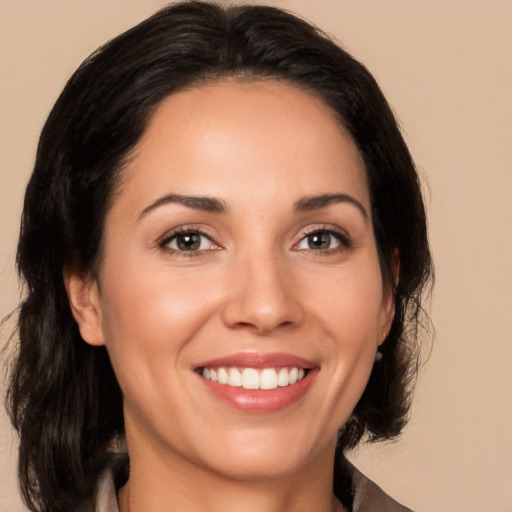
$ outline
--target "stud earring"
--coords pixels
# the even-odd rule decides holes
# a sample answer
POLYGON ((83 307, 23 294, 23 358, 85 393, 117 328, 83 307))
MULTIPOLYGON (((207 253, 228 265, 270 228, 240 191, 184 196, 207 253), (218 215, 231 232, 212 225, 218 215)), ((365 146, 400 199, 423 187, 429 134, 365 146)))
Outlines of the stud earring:
MULTIPOLYGON (((375 355, 375 362, 378 362, 382 360, 383 359, 383 355, 378 348, 375 355)), ((386 336, 386 332, 387 331, 383 330, 382 337, 383 341, 385 340, 386 336)))

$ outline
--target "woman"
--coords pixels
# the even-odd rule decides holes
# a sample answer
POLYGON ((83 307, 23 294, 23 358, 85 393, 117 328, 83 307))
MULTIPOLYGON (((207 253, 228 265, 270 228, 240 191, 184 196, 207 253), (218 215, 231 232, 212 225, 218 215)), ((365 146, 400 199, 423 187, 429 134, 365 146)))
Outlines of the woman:
POLYGON ((396 437, 405 424, 415 366, 421 298, 432 272, 421 192, 414 166, 392 113, 374 80, 365 68, 311 25, 277 9, 251 6, 226 8, 206 3, 189 2, 168 7, 99 49, 75 72, 55 105, 41 134, 34 172, 27 188, 17 260, 28 289, 19 316, 20 351, 12 373, 9 402, 13 422, 20 434, 20 479, 23 495, 31 510, 37 511, 286 510, 405 510, 350 466, 343 454, 366 437, 373 441, 396 437))

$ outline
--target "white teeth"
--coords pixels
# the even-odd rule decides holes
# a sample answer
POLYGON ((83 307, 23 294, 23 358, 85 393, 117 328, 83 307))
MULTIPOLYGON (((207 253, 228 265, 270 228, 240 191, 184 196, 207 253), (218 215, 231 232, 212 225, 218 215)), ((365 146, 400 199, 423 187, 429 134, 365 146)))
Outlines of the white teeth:
POLYGON ((277 379, 277 372, 273 369, 264 369, 259 376, 260 380, 259 387, 262 389, 276 389, 278 384, 277 379))
POLYGON ((259 381, 260 379, 258 373, 255 369, 249 368, 244 368, 242 375, 242 386, 246 389, 259 389, 259 385, 260 385, 259 381))
POLYGON ((258 389, 269 390, 294 384, 304 378, 306 373, 304 369, 295 367, 287 368, 281 368, 277 370, 273 368, 266 368, 259 370, 252 368, 245 368, 243 369, 218 367, 220 368, 205 368, 201 371, 204 378, 226 385, 248 389, 258 389))
POLYGON ((218 382, 221 384, 227 384, 229 379, 228 374, 224 368, 219 368, 218 371, 217 375, 218 377, 218 382))
POLYGON ((229 371, 228 375, 229 375, 227 384, 234 387, 238 387, 242 386, 242 378, 240 372, 235 368, 230 368, 229 371))
POLYGON ((278 379, 278 384, 281 388, 282 387, 289 385, 289 373, 287 368, 283 368, 279 370, 278 379))

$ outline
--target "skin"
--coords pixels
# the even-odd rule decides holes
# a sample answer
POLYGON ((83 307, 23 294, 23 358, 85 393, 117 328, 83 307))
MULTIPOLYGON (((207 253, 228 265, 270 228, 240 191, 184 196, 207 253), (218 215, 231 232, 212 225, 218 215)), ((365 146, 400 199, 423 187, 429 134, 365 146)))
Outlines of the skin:
POLYGON ((364 390, 373 366, 375 353, 393 318, 393 301, 382 280, 373 232, 369 195, 362 158, 350 136, 321 101, 310 94, 283 83, 226 81, 173 94, 158 107, 122 176, 119 192, 106 219, 104 251, 98 282, 68 270, 65 276, 70 302, 84 340, 93 345, 106 345, 123 392, 127 441, 131 462, 131 477, 119 495, 121 512, 182 510, 211 511, 330 511, 343 509, 332 494, 332 467, 337 431, 347 419, 364 390), (271 413, 242 411, 216 398, 193 369, 200 362, 237 353, 288 353, 314 362, 317 372, 305 395, 289 406, 271 413), (226 207, 222 214, 160 199, 171 194, 216 198, 226 207), (182 252, 172 234, 176 228, 202 231, 200 250, 182 252), (295 204, 306 197, 343 193, 353 200, 334 201, 319 208, 298 211, 295 204), (325 249, 311 244, 310 232, 323 232, 328 242, 325 249), (326 230, 341 233, 341 241, 326 230))

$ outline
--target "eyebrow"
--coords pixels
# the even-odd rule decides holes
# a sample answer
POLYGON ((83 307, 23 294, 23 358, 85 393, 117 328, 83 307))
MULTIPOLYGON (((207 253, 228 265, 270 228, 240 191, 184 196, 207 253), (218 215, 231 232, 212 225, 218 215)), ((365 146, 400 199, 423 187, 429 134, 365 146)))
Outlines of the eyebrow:
MULTIPOLYGON (((222 200, 217 198, 205 196, 189 196, 172 193, 158 199, 143 209, 138 219, 141 219, 154 209, 167 204, 180 204, 189 208, 219 214, 226 213, 228 209, 226 203, 222 200)), ((323 208, 335 203, 349 203, 356 207, 362 214, 366 220, 368 217, 368 213, 359 200, 347 194, 323 194, 316 196, 311 196, 299 199, 294 206, 294 210, 298 212, 307 212, 323 208)))
POLYGON ((192 209, 200 210, 212 213, 225 213, 227 210, 227 206, 225 202, 220 199, 206 196, 189 196, 172 193, 158 199, 143 209, 138 219, 141 219, 154 209, 167 204, 179 204, 192 209))
POLYGON ((294 204, 294 209, 299 212, 305 212, 323 208, 332 204, 341 203, 348 203, 356 207, 362 214, 365 219, 369 218, 368 213, 360 201, 359 201, 351 195, 339 193, 341 194, 326 194, 315 196, 306 197, 299 200, 294 204))

